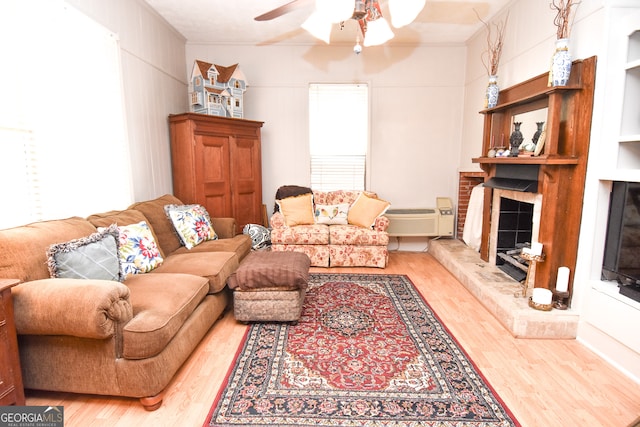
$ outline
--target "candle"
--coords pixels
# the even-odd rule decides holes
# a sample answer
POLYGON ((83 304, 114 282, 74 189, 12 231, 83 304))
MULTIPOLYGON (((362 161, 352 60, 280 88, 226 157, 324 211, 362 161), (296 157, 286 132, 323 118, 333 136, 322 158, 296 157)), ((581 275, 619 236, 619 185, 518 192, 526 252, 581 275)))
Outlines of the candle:
POLYGON ((533 291, 532 297, 532 301, 538 304, 551 304, 552 300, 552 293, 549 289, 541 288, 534 288, 533 291))
POLYGON ((543 244, 538 242, 533 242, 531 245, 531 252, 533 255, 540 256, 542 253, 543 244))
POLYGON ((556 285, 556 292, 568 292, 568 287, 569 277, 570 271, 568 267, 562 267, 558 268, 558 271, 556 285))

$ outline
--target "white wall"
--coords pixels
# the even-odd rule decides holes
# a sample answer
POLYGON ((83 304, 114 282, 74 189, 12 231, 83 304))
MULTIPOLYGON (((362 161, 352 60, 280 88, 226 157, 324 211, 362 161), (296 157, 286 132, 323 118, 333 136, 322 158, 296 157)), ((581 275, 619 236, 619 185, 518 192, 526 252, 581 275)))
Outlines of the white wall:
POLYGON ((168 124, 167 117, 170 113, 187 111, 187 87, 184 75, 185 39, 142 0, 65 0, 70 4, 119 36, 120 41, 129 143, 131 148, 131 159, 135 200, 142 201, 172 192, 172 187, 168 124))
POLYGON ((245 118, 263 121, 263 199, 270 215, 277 187, 288 184, 309 185, 308 136, 308 84, 314 82, 365 82, 370 84, 371 111, 370 162, 368 188, 391 202, 393 207, 433 207, 437 196, 455 197, 457 190, 456 172, 459 154, 465 66, 465 47, 383 47, 367 48, 357 57, 349 46, 267 46, 187 44, 186 53, 185 81, 196 59, 223 65, 239 64, 249 83, 245 98, 245 118))

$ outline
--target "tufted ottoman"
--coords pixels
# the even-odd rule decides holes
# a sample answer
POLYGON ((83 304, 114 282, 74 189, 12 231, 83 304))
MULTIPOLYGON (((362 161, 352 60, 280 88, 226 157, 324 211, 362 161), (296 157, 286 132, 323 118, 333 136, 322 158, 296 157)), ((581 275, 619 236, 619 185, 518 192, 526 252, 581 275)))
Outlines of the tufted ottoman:
POLYGON ((242 262, 237 270, 227 280, 229 287, 233 290, 234 310, 235 317, 238 321, 247 322, 255 321, 262 322, 297 322, 300 317, 309 277, 310 258, 306 255, 298 252, 284 252, 256 251, 250 253, 242 262))

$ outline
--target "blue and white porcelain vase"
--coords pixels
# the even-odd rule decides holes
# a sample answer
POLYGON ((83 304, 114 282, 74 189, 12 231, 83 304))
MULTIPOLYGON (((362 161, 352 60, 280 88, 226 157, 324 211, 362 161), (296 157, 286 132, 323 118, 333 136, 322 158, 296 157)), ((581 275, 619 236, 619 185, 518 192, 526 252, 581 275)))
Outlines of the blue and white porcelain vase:
POLYGON ((497 104, 498 100, 499 90, 497 83, 497 75, 490 75, 488 83, 486 90, 485 103, 485 108, 494 108, 497 104))
POLYGON ((556 49, 552 59, 552 61, 549 79, 551 86, 564 86, 568 83, 570 75, 572 63, 569 48, 569 39, 566 38, 556 40, 556 49))

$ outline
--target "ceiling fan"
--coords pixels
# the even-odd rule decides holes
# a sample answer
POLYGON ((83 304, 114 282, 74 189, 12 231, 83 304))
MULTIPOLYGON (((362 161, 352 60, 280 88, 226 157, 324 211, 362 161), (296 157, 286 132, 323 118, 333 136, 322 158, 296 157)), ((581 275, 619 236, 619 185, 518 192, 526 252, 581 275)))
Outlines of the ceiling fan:
MULTIPOLYGON (((293 0, 254 18, 257 21, 269 21, 300 9, 311 9, 315 4, 315 10, 301 26, 316 37, 329 43, 329 39, 331 24, 339 23, 342 28, 345 21, 352 19, 357 20, 366 45, 381 44, 394 35, 382 15, 379 0, 293 0), (322 13, 340 16, 339 18, 332 18, 322 17, 322 13), (367 32, 370 37, 367 41, 367 32), (376 26, 383 28, 377 30, 376 26)), ((412 22, 467 25, 474 25, 479 23, 478 17, 486 17, 490 9, 488 1, 432 1, 427 3, 426 0, 381 0, 387 4, 393 27, 399 28, 412 22)), ((358 50, 360 33, 354 50, 358 50)))
MULTIPOLYGON (((346 20, 351 19, 358 21, 365 47, 381 44, 393 37, 393 33, 383 16, 378 0, 294 0, 255 18, 256 21, 264 21, 271 20, 311 4, 315 2, 315 10, 301 26, 316 37, 328 43, 332 24, 340 23, 342 27, 346 20)), ((424 7, 427 0, 389 0, 389 7, 392 18, 393 27, 399 28, 412 22, 424 7)), ((355 49, 357 54, 361 50, 358 37, 355 49)))

